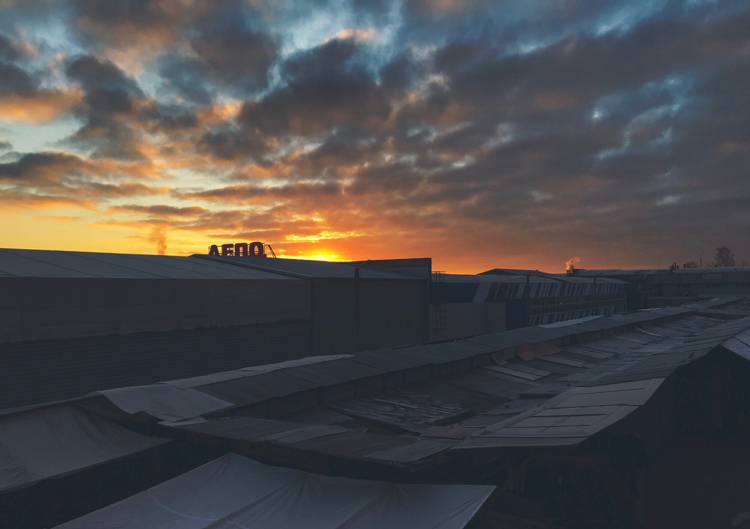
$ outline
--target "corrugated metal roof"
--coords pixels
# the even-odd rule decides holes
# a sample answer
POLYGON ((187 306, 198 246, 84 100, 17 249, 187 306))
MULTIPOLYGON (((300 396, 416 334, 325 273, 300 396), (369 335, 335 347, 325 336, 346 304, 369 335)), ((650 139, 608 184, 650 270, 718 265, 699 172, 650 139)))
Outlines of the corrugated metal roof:
MULTIPOLYGON (((743 333, 745 329, 750 328, 750 317, 742 319, 716 325, 694 336, 676 338, 666 342, 665 346, 641 354, 645 348, 634 352, 633 362, 622 364, 622 369, 612 370, 594 380, 583 380, 580 384, 591 386, 601 384, 639 380, 656 377, 667 377, 678 368, 701 357, 733 336, 743 333)), ((601 371, 607 367, 601 366, 597 371, 601 371)), ((684 328, 689 332, 691 327, 684 328)))
POLYGON ((603 269, 599 270, 577 269, 574 272, 575 276, 582 276, 586 277, 595 276, 626 276, 645 275, 668 274, 688 275, 726 273, 739 272, 746 273, 750 273, 750 267, 710 267, 708 268, 679 268, 674 270, 664 269, 637 269, 629 270, 613 269, 609 270, 603 269))
POLYGON ((195 387, 196 390, 239 405, 246 405, 305 391, 321 387, 321 384, 312 382, 292 375, 282 371, 275 371, 254 376, 247 376, 195 387))
POLYGON ((182 389, 174 386, 162 384, 155 384, 151 385, 128 387, 101 391, 96 393, 103 395, 122 410, 130 414, 143 412, 163 420, 174 420, 187 419, 230 407, 230 401, 219 398, 191 389, 182 389))
POLYGON ((296 367, 285 370, 286 373, 322 385, 332 385, 350 382, 355 380, 385 374, 383 370, 346 359, 342 359, 322 364, 313 364, 305 366, 296 367))
POLYGON ((562 440, 567 439, 571 440, 560 444, 574 444, 583 440, 630 414, 649 399, 662 383, 664 379, 651 379, 651 380, 599 386, 592 388, 577 388, 564 392, 538 407, 492 425, 486 427, 478 438, 466 440, 456 447, 462 449, 485 446, 481 440, 485 438, 504 438, 503 446, 519 446, 548 445, 548 439, 562 440))
POLYGON ((411 383, 402 375, 408 389, 380 386, 375 397, 354 399, 354 393, 331 406, 344 415, 323 414, 323 425, 311 419, 302 423, 244 418, 240 422, 212 421, 175 427, 227 438, 276 443, 344 458, 361 458, 393 464, 406 464, 449 449, 464 434, 470 438, 458 447, 463 449, 494 446, 545 446, 575 444, 628 415, 649 398, 666 376, 678 367, 723 342, 743 354, 746 337, 742 332, 750 326, 750 318, 721 323, 706 317, 692 315, 696 309, 669 308, 583 322, 562 328, 532 328, 490 335, 494 345, 463 340, 396 349, 384 349, 316 363, 295 362, 293 366, 257 368, 248 377, 217 381, 191 387, 239 404, 279 398, 292 393, 391 374, 408 373, 423 368, 453 362, 455 368, 442 370, 448 376, 411 383), (504 348, 523 339, 540 342, 566 336, 582 336, 585 341, 527 361, 515 358, 500 366, 468 368, 462 360, 492 352, 504 341, 504 348), (432 425, 461 421, 460 425, 425 442, 413 437, 353 431, 343 428, 351 416, 372 424, 387 423, 417 433, 432 425), (629 326, 629 333, 592 340, 604 335, 601 331, 629 326), (474 418, 469 432, 463 419, 469 408, 484 414, 474 418), (634 324, 649 326, 645 333, 632 330, 634 324), (680 320, 663 321, 673 315, 684 315, 680 320), (388 417, 367 417, 370 412, 388 417))
MULTIPOLYGON (((527 282, 527 274, 529 283, 534 284, 581 283, 593 283, 593 278, 568 276, 557 274, 548 274, 536 271, 516 271, 519 273, 505 274, 492 274, 496 271, 490 271, 475 275, 445 274, 440 278, 448 283, 500 283, 523 284, 527 282)), ((623 283, 623 281, 607 278, 598 278, 597 283, 606 284, 618 284, 623 283)))
POLYGON ((8 249, 0 249, 0 271, 4 276, 17 277, 101 278, 178 279, 259 279, 292 280, 289 276, 276 273, 235 266, 229 263, 200 259, 193 257, 121 254, 40 250, 8 249))

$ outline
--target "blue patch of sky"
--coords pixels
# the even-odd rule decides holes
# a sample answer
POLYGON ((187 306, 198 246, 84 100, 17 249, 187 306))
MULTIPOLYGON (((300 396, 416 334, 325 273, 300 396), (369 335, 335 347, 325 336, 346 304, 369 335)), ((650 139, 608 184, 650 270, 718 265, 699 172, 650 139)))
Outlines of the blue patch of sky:
POLYGON ((310 50, 317 47, 346 30, 352 30, 370 34, 368 38, 359 42, 363 45, 351 62, 351 66, 363 67, 374 74, 402 50, 404 43, 398 40, 399 31, 403 23, 403 0, 392 0, 379 14, 355 6, 354 2, 346 0, 334 0, 329 2, 313 4, 299 3, 289 3, 277 8, 274 21, 269 28, 279 44, 279 59, 271 71, 271 90, 278 88, 282 83, 279 66, 285 60, 296 54, 310 50))
POLYGON ((645 20, 658 16, 668 4, 667 0, 645 2, 619 1, 576 4, 560 0, 547 2, 491 3, 489 7, 481 10, 465 9, 448 13, 438 21, 430 19, 421 20, 413 15, 408 17, 400 36, 400 40, 418 43, 430 43, 440 47, 455 41, 471 41, 481 39, 490 43, 503 55, 525 55, 535 53, 565 39, 577 36, 596 37, 612 31, 626 32, 645 20))
POLYGON ((68 149, 60 148, 59 142, 77 131, 80 127, 80 122, 71 117, 60 119, 46 123, 2 123, 2 128, 6 130, 1 136, 12 143, 15 151, 23 153, 46 151, 64 151, 68 149))
POLYGON ((697 73, 675 73, 658 80, 649 82, 634 90, 615 92, 600 99, 595 105, 591 116, 593 120, 610 119, 634 119, 633 116, 652 115, 664 115, 677 116, 691 104, 695 102, 692 92, 697 80, 697 73))
POLYGON ((691 74, 673 74, 657 81, 647 83, 637 90, 630 92, 620 92, 601 99, 597 104, 591 115, 593 121, 605 119, 618 119, 628 122, 622 129, 622 142, 620 146, 599 152, 595 158, 601 160, 625 154, 633 150, 658 149, 674 141, 674 135, 670 122, 679 117, 692 102, 691 92, 696 78, 691 74), (661 121, 665 121, 661 134, 646 145, 635 145, 631 137, 644 127, 649 127, 661 121))

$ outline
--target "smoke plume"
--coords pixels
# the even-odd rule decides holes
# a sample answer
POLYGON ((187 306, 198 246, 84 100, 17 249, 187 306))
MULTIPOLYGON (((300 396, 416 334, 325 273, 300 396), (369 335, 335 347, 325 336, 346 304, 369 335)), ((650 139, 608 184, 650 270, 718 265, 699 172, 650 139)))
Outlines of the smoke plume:
POLYGON ((166 226, 162 224, 157 224, 152 227, 152 231, 150 237, 149 235, 149 240, 156 243, 158 255, 165 255, 167 247, 166 238, 166 226))
POLYGON ((579 264, 581 260, 580 259, 579 257, 572 257, 572 258, 566 261, 566 270, 571 270, 574 266, 579 264))

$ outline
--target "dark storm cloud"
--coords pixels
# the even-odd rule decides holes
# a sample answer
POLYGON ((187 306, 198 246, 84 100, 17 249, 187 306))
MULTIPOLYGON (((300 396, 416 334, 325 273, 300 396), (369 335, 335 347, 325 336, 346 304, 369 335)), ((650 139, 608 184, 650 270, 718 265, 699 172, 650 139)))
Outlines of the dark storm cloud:
POLYGON ((335 127, 356 124, 362 127, 375 126, 388 117, 391 108, 390 103, 369 72, 350 62, 357 50, 357 44, 352 40, 335 39, 309 51, 298 54, 283 65, 282 70, 288 85, 273 92, 257 102, 247 102, 243 108, 239 120, 245 127, 255 127, 269 135, 297 134, 304 135, 313 134, 335 127))
POLYGON ((46 152, 24 154, 20 159, 14 162, 0 164, 0 181, 15 183, 25 183, 31 185, 48 184, 58 184, 65 175, 78 174, 90 168, 89 164, 79 157, 64 153, 46 152))
POLYGON ((225 92, 234 94, 242 97, 267 85, 269 69, 277 57, 276 44, 270 36, 263 32, 262 20, 257 13, 243 11, 239 2, 224 1, 205 5, 203 12, 184 33, 192 53, 188 56, 171 52, 159 59, 159 71, 166 90, 170 90, 191 103, 208 104, 215 98, 217 85, 225 92), (250 27, 253 20, 259 28, 250 27))
POLYGON ((195 206, 189 207, 178 207, 167 205, 142 206, 140 205, 130 204, 126 205, 112 207, 109 211, 114 212, 145 213, 155 217, 195 217, 208 211, 204 208, 195 206))
POLYGON ((266 34, 248 28, 244 21, 245 14, 241 11, 227 9, 218 11, 213 17, 198 26, 196 36, 191 41, 191 47, 206 66, 207 71, 226 84, 234 83, 251 87, 256 86, 261 87, 266 84, 268 70, 276 57, 276 45, 266 34))
POLYGON ((343 193, 340 184, 330 183, 300 183, 271 187, 263 187, 252 185, 244 185, 232 186, 205 191, 177 193, 180 198, 189 198, 212 201, 220 201, 234 203, 241 203, 257 201, 259 199, 271 199, 278 200, 318 196, 334 196, 343 193))
POLYGON ((15 65, 0 62, 0 95, 14 94, 21 95, 27 95, 32 93, 35 89, 37 84, 27 72, 15 65))
POLYGON ((82 16, 94 22, 104 25, 114 25, 128 23, 137 26, 153 25, 166 20, 167 14, 162 7, 162 3, 158 0, 119 0, 115 2, 107 0, 73 0, 72 4, 75 10, 82 16))
POLYGON ((161 59, 160 74, 164 85, 189 101, 198 104, 208 104, 213 100, 211 87, 205 66, 197 60, 179 55, 169 55, 161 59))
POLYGON ((193 113, 188 112, 184 113, 175 114, 165 113, 158 113, 155 118, 155 128, 170 132, 187 129, 191 129, 195 127, 199 124, 198 117, 193 113))
POLYGON ((94 149, 94 157, 139 160, 144 159, 137 147, 138 135, 134 132, 130 121, 135 119, 135 100, 145 96, 136 81, 111 62, 91 56, 83 56, 74 59, 68 63, 65 71, 69 79, 79 83, 84 90, 85 95, 76 112, 85 120, 85 124, 67 140, 70 144, 94 149))
POLYGON ((401 164, 387 164, 379 167, 368 168, 360 172, 356 181, 347 191, 355 195, 364 195, 370 193, 384 193, 390 195, 396 194, 401 195, 407 195, 418 187, 426 178, 415 171, 411 165, 401 164))
POLYGON ((0 34, 0 96, 5 95, 13 94, 25 96, 31 94, 37 87, 38 83, 27 71, 12 63, 21 57, 19 53, 11 40, 0 34))
POLYGON ((99 164, 81 157, 61 152, 25 153, 14 162, 0 163, 0 182, 35 188, 45 188, 49 191, 75 193, 79 198, 116 197, 163 194, 171 190, 166 187, 157 188, 138 182, 127 182, 113 183, 105 180, 137 176, 139 168, 116 166, 106 163, 99 164))
POLYGON ((66 68, 66 73, 69 78, 80 83, 87 92, 97 89, 117 90, 131 95, 139 96, 143 95, 135 80, 127 76, 123 71, 110 61, 99 59, 93 56, 81 56, 71 61, 66 68))
POLYGON ((374 135, 368 131, 356 126, 341 126, 327 136, 321 145, 315 149, 299 157, 295 164, 296 173, 304 177, 311 178, 324 174, 331 173, 335 174, 336 170, 352 165, 358 165, 364 160, 370 160, 383 153, 386 146, 387 138, 382 135, 374 135))
POLYGON ((89 47, 98 48, 125 46, 148 46, 159 47, 173 42, 184 28, 196 19, 202 17, 206 11, 210 11, 214 2, 197 3, 186 6, 181 3, 159 0, 70 0, 76 28, 89 47))
POLYGON ((10 62, 14 61, 19 58, 19 54, 13 45, 11 40, 4 36, 5 35, 0 34, 0 60, 10 62))
POLYGON ((249 159, 261 156, 268 151, 268 139, 263 135, 259 133, 256 129, 245 128, 238 131, 233 130, 227 131, 208 132, 201 137, 197 144, 198 150, 202 152, 207 152, 219 159, 229 160, 240 159, 249 159))

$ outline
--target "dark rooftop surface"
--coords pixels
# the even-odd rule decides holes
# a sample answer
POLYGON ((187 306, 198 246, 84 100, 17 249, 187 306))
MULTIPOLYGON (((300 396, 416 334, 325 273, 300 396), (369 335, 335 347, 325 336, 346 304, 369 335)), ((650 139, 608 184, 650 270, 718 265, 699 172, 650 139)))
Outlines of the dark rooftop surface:
POLYGON ((301 451, 402 466, 426 460, 446 451, 493 447, 558 446, 576 444, 618 421, 644 404, 671 373, 724 343, 735 344, 735 352, 744 356, 750 322, 750 311, 733 308, 733 321, 698 314, 739 299, 723 298, 680 307, 666 308, 572 322, 563 326, 540 326, 477 336, 454 341, 372 351, 333 357, 311 357, 274 366, 261 366, 161 384, 100 392, 127 414, 145 413, 163 421, 162 426, 200 435, 244 441, 254 446, 268 443, 301 451), (149 397, 158 386, 180 388, 180 406, 165 407, 164 398, 149 397))

